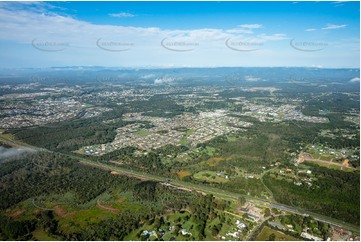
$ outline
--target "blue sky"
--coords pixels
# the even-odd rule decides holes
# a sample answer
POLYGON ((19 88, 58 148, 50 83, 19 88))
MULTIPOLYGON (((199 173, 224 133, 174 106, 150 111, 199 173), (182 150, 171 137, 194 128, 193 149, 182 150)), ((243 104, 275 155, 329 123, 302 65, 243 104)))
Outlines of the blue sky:
POLYGON ((228 66, 309 66, 339 68, 344 67, 359 67, 360 2, 0 2, 0 67, 8 68, 17 67, 87 66, 136 67, 205 67, 228 66))

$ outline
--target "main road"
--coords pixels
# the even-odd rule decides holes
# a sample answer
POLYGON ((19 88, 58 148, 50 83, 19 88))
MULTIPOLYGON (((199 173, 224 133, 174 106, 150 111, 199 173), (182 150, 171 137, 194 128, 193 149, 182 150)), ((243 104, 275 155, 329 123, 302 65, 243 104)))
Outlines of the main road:
POLYGON ((316 213, 305 210, 304 209, 290 206, 274 202, 269 202, 269 201, 251 196, 238 194, 238 193, 227 191, 221 189, 200 184, 195 184, 190 182, 186 182, 178 180, 171 180, 166 177, 141 172, 128 169, 111 164, 109 164, 93 161, 86 159, 73 155, 68 155, 75 158, 85 165, 91 166, 106 170, 119 172, 120 174, 140 179, 157 181, 162 182, 181 189, 194 191, 207 194, 212 194, 216 197, 221 198, 227 200, 237 200, 240 196, 244 196, 247 200, 261 206, 273 208, 304 216, 312 216, 316 220, 356 232, 360 232, 360 230, 357 226, 332 218, 316 213))
POLYGON ((68 154, 50 151, 43 148, 33 146, 16 140, 12 138, 0 135, 0 140, 6 144, 27 147, 39 151, 58 153, 77 160, 82 164, 89 166, 95 167, 100 169, 119 172, 120 174, 140 179, 157 181, 165 183, 177 188, 185 190, 189 190, 207 194, 212 194, 216 197, 227 200, 237 200, 240 196, 244 196, 249 201, 261 206, 273 208, 305 216, 311 216, 316 220, 356 232, 360 232, 360 228, 357 226, 313 212, 307 211, 303 209, 265 200, 251 196, 238 194, 238 193, 227 191, 210 186, 177 180, 170 180, 169 178, 161 176, 132 170, 118 166, 114 164, 104 163, 94 161, 80 157, 74 154, 68 154))

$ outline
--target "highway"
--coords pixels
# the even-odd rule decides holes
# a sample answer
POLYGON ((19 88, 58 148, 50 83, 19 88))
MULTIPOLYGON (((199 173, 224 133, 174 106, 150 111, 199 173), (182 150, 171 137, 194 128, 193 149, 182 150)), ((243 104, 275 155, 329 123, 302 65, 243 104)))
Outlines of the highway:
MULTIPOLYGON (((169 178, 160 176, 153 175, 132 170, 127 169, 114 165, 110 165, 93 161, 91 161, 78 157, 77 159, 83 164, 104 169, 111 171, 116 171, 123 175, 134 177, 139 179, 150 180, 169 183, 172 186, 208 194, 212 194, 216 197, 227 200, 237 200, 240 196, 244 196, 247 200, 252 202, 260 206, 274 208, 288 212, 305 216, 312 216, 316 220, 356 232, 360 232, 359 227, 351 224, 313 212, 307 211, 303 209, 282 204, 268 201, 263 199, 227 191, 217 188, 211 187, 206 185, 198 184, 176 180, 169 181, 169 178)), ((71 156, 74 158, 77 156, 71 156)))
POLYGON ((50 151, 43 148, 37 147, 13 140, 0 137, 0 140, 4 142, 12 145, 16 144, 22 146, 28 147, 38 151, 42 151, 56 153, 64 155, 79 161, 82 164, 89 166, 95 167, 100 169, 119 172, 120 174, 139 179, 157 181, 172 185, 174 187, 185 190, 189 190, 202 193, 212 194, 216 197, 227 200, 237 200, 240 196, 244 196, 247 200, 260 206, 279 209, 291 213, 307 216, 312 216, 316 220, 323 222, 355 232, 360 232, 360 228, 357 226, 313 212, 307 211, 303 209, 282 204, 268 201, 264 199, 254 197, 240 194, 201 184, 194 184, 194 183, 177 180, 171 180, 167 177, 160 176, 128 169, 111 164, 102 163, 83 158, 73 154, 68 154, 50 151))

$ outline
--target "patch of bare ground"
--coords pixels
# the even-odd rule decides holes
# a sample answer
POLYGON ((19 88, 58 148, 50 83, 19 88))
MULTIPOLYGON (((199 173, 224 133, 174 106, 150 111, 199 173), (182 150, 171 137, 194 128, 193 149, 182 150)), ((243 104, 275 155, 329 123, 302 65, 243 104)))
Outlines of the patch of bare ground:
POLYGON ((10 217, 15 218, 19 216, 25 212, 25 210, 15 210, 15 211, 11 213, 10 217))
POLYGON ((119 210, 114 208, 110 205, 107 204, 107 205, 100 204, 102 203, 98 200, 97 202, 97 206, 98 208, 109 212, 113 214, 119 214, 120 211, 119 210))
POLYGON ((75 212, 67 213, 65 209, 59 206, 56 206, 54 211, 56 215, 58 215, 60 217, 70 217, 75 215, 75 212))

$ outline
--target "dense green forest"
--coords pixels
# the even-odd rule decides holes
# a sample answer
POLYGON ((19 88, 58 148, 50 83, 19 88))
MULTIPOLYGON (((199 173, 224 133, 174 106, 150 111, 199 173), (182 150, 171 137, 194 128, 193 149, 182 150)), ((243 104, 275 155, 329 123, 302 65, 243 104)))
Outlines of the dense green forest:
MULTIPOLYGON (((33 234, 40 230, 45 232, 48 236, 62 240, 121 240, 131 232, 147 224, 157 227, 165 226, 165 222, 162 216, 165 212, 170 213, 178 213, 182 208, 190 212, 187 220, 191 220, 195 227, 194 240, 203 240, 210 232, 210 227, 206 224, 215 219, 223 216, 214 209, 225 209, 226 203, 220 200, 216 201, 212 196, 206 196, 170 188, 153 181, 140 181, 124 176, 114 175, 106 171, 82 165, 75 160, 56 154, 46 152, 30 155, 20 159, 1 163, 0 176, 1 209, 0 218, 0 240, 27 240, 34 239, 33 234), (99 202, 101 198, 104 204, 112 204, 110 197, 126 196, 127 202, 122 203, 122 209, 114 215, 110 214, 103 218, 104 215, 90 215, 94 219, 100 219, 95 222, 87 221, 87 211, 99 213, 99 202), (14 211, 22 209, 25 217, 16 218, 7 211, 14 211), (74 211, 63 216, 59 211, 60 207, 74 211), (68 226, 79 229, 64 230, 68 226), (65 222, 74 216, 73 222, 65 222), (55 210, 51 208, 55 206, 55 210)), ((174 237, 178 236, 178 232, 174 232, 174 237)), ((182 224, 177 225, 180 229, 182 224)))
POLYGON ((313 186, 298 186, 284 179, 279 179, 270 174, 265 175, 264 181, 268 188, 272 190, 274 196, 278 202, 293 206, 297 206, 309 211, 318 213, 333 217, 350 223, 359 224, 360 216, 360 206, 359 202, 360 198, 360 193, 359 172, 347 172, 332 170, 315 165, 312 167, 312 171, 317 178, 317 180, 313 186))
POLYGON ((49 126, 35 127, 17 130, 15 129, 11 131, 16 135, 16 137, 32 145, 46 148, 50 150, 56 151, 69 152, 80 148, 87 145, 111 142, 114 138, 116 133, 115 129, 128 123, 127 122, 119 121, 107 124, 101 122, 108 117, 120 117, 114 114, 122 115, 121 109, 119 112, 109 112, 109 114, 101 118, 78 119, 61 122, 50 125, 49 126), (39 137, 43 137, 40 140, 39 137))

